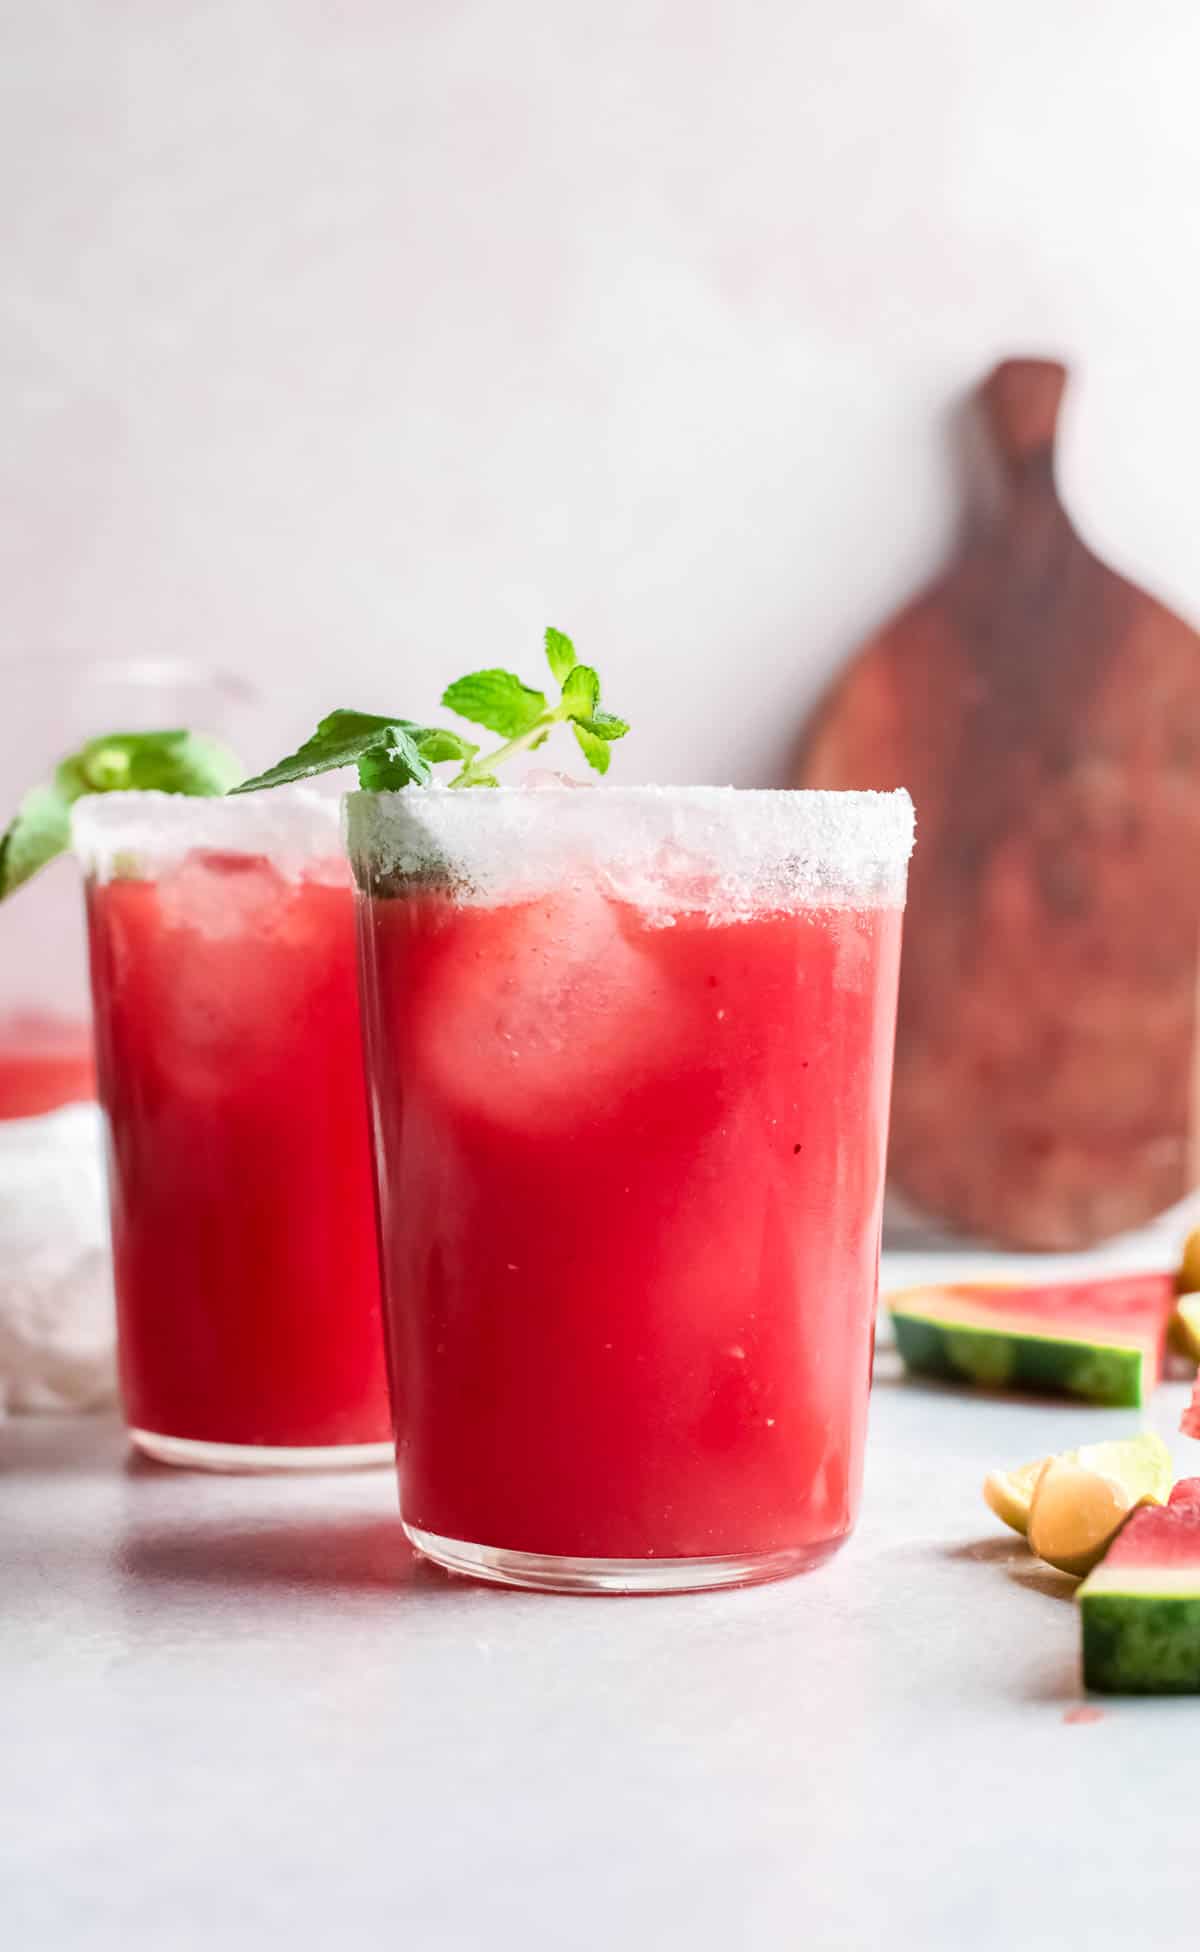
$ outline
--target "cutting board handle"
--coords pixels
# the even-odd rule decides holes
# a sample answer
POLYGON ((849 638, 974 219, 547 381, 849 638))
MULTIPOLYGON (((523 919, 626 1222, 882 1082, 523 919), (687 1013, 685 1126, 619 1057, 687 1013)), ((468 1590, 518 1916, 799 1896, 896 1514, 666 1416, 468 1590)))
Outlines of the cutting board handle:
POLYGON ((981 384, 978 396, 983 415, 1000 458, 1009 469, 1020 470, 1036 459, 1051 460, 1060 408, 1068 377, 1068 368, 1060 362, 1045 359, 1023 358, 1001 361, 981 384))

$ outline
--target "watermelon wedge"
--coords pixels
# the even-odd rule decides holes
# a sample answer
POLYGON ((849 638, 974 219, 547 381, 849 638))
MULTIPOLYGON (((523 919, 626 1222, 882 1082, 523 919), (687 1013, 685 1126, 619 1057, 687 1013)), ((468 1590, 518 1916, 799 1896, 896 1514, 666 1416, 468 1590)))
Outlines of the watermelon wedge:
POLYGON ((900 1355, 910 1372, 989 1388, 1066 1394, 1104 1405, 1138 1407, 1146 1401, 1161 1375, 1167 1324, 1174 1305, 1174 1281, 1169 1274, 1156 1274, 1035 1286, 978 1283, 908 1289, 887 1297, 900 1355))
POLYGON ((1194 1478, 1177 1484, 1166 1507, 1143 1506, 1132 1514, 1103 1559, 1079 1589, 1083 1634, 1084 1684, 1093 1691, 1113 1693, 1200 1693, 1200 1479, 1194 1478))

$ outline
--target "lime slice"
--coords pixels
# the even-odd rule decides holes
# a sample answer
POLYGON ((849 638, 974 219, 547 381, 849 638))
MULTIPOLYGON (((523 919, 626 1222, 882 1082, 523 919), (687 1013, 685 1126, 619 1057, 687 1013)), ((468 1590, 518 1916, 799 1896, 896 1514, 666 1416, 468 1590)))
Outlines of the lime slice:
POLYGON ((1200 1293, 1188 1292, 1179 1296, 1170 1325, 1170 1338, 1173 1346, 1196 1362, 1200 1364, 1200 1293))
POLYGON ((1048 1459, 1043 1457, 1010 1471, 994 1471, 984 1480, 983 1493, 986 1501, 995 1514, 1007 1525, 1023 1536, 1027 1533, 1029 1511, 1035 1486, 1048 1459))
POLYGON ((1165 1444, 1155 1433, 1145 1432, 1135 1438, 1094 1444, 1046 1460, 1034 1487, 1026 1531, 1031 1549, 1047 1563, 1080 1578, 1098 1563, 1132 1511, 1142 1504, 1165 1504, 1170 1493, 1172 1466, 1165 1444))
POLYGON ((1183 1294, 1190 1295, 1200 1290, 1200 1227, 1189 1232, 1184 1245, 1180 1267, 1177 1279, 1179 1291, 1183 1294))

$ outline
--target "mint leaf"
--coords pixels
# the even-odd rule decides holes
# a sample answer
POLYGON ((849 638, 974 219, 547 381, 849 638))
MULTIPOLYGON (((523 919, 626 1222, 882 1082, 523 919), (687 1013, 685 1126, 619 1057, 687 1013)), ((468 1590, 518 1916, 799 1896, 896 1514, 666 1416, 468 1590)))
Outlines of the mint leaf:
POLYGON ((442 704, 470 721, 481 725, 506 739, 518 737, 530 729, 546 711, 546 699, 542 692, 526 686, 513 673, 493 668, 470 674, 452 683, 443 694, 442 704))
POLYGON ((628 723, 614 714, 598 709, 589 717, 577 721, 598 738, 611 742, 625 736, 629 730, 628 723))
POLYGON ((473 759, 479 749, 478 745, 465 740, 456 732, 447 728, 426 728, 417 735, 416 741, 423 759, 432 764, 453 760, 465 765, 473 759))
POLYGON ((582 664, 576 664, 563 683, 562 704, 572 719, 589 718, 597 708, 600 692, 599 676, 593 668, 582 664))
POLYGON ((313 735, 295 752, 261 774, 245 780, 230 790, 239 793, 295 782, 309 777, 355 764, 373 747, 383 744, 387 733, 394 729, 414 736, 423 729, 409 720, 376 716, 339 708, 322 719, 313 735))
POLYGON ((590 767, 602 775, 608 771, 611 759, 610 745, 606 739, 591 732, 583 723, 577 721, 572 724, 572 729, 582 752, 590 767))
POLYGON ((58 786, 72 799, 83 794, 118 790, 161 791, 196 796, 212 796, 225 793, 242 777, 244 768, 233 753, 215 740, 183 730, 109 734, 89 740, 77 753, 60 763, 56 776, 58 786))
POLYGON ((0 839, 0 900, 9 894, 70 845, 70 802, 57 787, 36 786, 24 795, 14 818, 0 839))
POLYGON ((85 794, 118 790, 152 790, 196 796, 224 794, 241 776, 242 768, 235 756, 217 741, 180 729, 158 732, 109 734, 93 739, 58 764, 53 782, 33 787, 22 799, 14 818, 0 839, 0 900, 70 846, 70 806, 85 794))
POLYGON ((548 663, 555 681, 561 686, 578 663, 577 655, 572 641, 569 636, 549 626, 545 633, 545 650, 548 663))
POLYGON ((400 724, 391 724, 380 741, 363 752, 358 761, 359 786, 368 791, 394 790, 412 784, 426 785, 432 777, 432 768, 418 741, 400 724))

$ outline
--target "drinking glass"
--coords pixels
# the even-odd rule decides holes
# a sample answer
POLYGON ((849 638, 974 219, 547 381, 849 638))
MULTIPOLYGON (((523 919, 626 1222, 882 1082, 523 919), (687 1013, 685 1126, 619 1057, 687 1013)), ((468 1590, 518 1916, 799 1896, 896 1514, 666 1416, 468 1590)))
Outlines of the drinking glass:
POLYGON ((100 1094, 106 1125, 121 1394, 133 1442, 168 1463, 231 1469, 325 1468, 391 1460, 391 1450, 356 979, 353 895, 333 799, 299 788, 232 798, 197 799, 153 793, 112 793, 81 800, 74 809, 74 842, 85 871, 100 1094))
POLYGON ((566 1591, 674 1591, 746 1583, 814 1567, 847 1537, 858 1509, 871 1363, 901 923, 913 815, 908 795, 566 786, 469 792, 428 787, 348 797, 346 834, 359 893, 360 966, 402 1517, 412 1544, 446 1568, 496 1582, 566 1591))
MULTIPOLYGON (((6 818, 27 788, 52 776, 56 761, 91 737, 108 732, 187 727, 235 742, 255 694, 234 675, 196 663, 169 659, 103 659, 67 653, 32 653, 0 662, 5 709, 0 725, 0 781, 6 818)), ((0 1119, 29 1117, 96 1096, 87 986, 86 954, 74 862, 65 856, 51 864, 0 909, 0 1119)))

